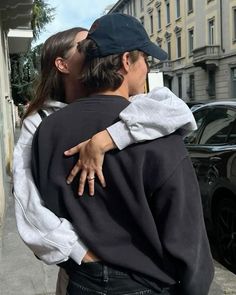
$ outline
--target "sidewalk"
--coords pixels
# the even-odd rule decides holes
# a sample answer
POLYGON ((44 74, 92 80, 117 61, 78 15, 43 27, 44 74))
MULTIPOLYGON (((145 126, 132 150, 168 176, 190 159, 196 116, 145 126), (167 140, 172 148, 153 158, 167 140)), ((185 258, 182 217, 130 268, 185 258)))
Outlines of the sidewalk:
MULTIPOLYGON (((48 266, 37 259, 20 238, 17 230, 14 211, 14 199, 12 193, 12 181, 10 177, 8 177, 5 186, 8 192, 8 197, 6 201, 6 213, 3 228, 0 228, 0 295, 54 295, 55 293, 58 268, 57 266, 48 266)), ((15 143, 18 138, 20 130, 16 127, 15 138, 15 143)))
MULTIPOLYGON (((0 295, 54 295, 58 268, 55 266, 48 266, 37 259, 22 241, 19 236, 17 231, 14 213, 14 201, 11 193, 12 185, 10 177, 5 184, 8 191, 7 208, 6 217, 2 231, 0 230, 0 295)), ((236 275, 230 272, 223 267, 219 263, 215 262, 215 276, 209 295, 236 295, 236 275)))
POLYGON ((7 201, 7 208, 6 217, 2 232, 2 238, 0 235, 0 295, 54 295, 58 268, 57 266, 48 266, 38 260, 26 246, 20 238, 17 231, 14 213, 14 202, 13 197, 10 191, 11 189, 11 183, 9 178, 9 182, 5 184, 9 189, 9 197, 7 201))

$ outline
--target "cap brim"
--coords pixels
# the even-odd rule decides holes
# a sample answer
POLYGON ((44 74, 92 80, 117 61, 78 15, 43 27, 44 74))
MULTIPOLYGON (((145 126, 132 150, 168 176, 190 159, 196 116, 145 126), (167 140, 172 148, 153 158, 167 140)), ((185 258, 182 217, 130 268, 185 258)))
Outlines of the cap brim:
POLYGON ((167 52, 166 52, 157 45, 152 42, 148 43, 144 48, 143 46, 142 51, 148 55, 153 57, 161 61, 166 60, 168 56, 167 52))

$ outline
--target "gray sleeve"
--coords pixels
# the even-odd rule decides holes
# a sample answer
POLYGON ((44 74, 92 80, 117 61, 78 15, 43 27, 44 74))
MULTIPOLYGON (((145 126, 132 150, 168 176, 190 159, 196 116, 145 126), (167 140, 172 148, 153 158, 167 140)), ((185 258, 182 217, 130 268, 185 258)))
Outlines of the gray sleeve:
POLYGON ((114 124, 107 128, 107 130, 118 148, 119 149, 121 150, 135 142, 134 138, 133 138, 127 125, 122 121, 122 120, 114 124))
POLYGON ((63 218, 59 218, 52 212, 45 207, 42 201, 33 179, 31 171, 31 146, 33 135, 41 119, 35 115, 31 120, 27 118, 23 124, 20 137, 14 150, 13 165, 15 208, 16 220, 19 233, 22 239, 31 250, 43 261, 48 264, 57 264, 66 260, 71 256, 79 265, 87 251, 86 247, 79 238, 73 227, 69 221, 63 218))
POLYGON ((178 129, 180 129, 182 134, 183 135, 197 128, 195 120, 191 111, 182 99, 179 98, 166 87, 157 87, 147 94, 143 94, 132 97, 132 103, 120 113, 120 117, 121 121, 107 128, 107 130, 120 150, 133 143, 138 142, 155 139, 172 133, 178 129))

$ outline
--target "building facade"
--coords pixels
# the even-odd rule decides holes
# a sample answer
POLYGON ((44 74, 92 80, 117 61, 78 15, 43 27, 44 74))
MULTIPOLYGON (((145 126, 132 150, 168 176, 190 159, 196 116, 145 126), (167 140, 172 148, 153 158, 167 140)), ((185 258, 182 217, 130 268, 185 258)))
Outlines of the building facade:
POLYGON ((110 9, 109 13, 116 12, 126 13, 134 16, 141 21, 148 33, 152 41, 159 44, 162 48, 168 52, 168 60, 161 62, 154 60, 149 61, 152 69, 162 71, 164 75, 164 84, 170 88, 175 94, 187 101, 236 98, 236 0, 125 0, 120 0, 110 9))
POLYGON ((9 54, 16 53, 26 52, 30 45, 33 36, 30 28, 30 24, 33 0, 1 0, 0 3, 0 231, 3 220, 5 210, 6 198, 5 183, 7 174, 11 175, 12 157, 14 142, 15 112, 15 107, 12 99, 10 81, 10 63, 9 54))

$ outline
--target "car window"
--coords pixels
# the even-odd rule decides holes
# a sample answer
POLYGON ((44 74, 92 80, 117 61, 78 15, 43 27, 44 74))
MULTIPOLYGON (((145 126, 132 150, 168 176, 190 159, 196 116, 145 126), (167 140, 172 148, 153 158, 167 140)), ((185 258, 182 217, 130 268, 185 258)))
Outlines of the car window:
POLYGON ((236 118, 236 112, 233 110, 225 108, 216 108, 209 113, 207 117, 206 123, 201 136, 199 143, 202 144, 222 144, 226 143, 229 133, 233 126, 233 124, 236 118))
POLYGON ((228 143, 231 144, 236 144, 236 120, 234 123, 228 139, 228 143))
POLYGON ((196 144, 199 136, 200 130, 201 130, 206 118, 207 114, 209 111, 209 109, 203 109, 201 110, 200 110, 193 112, 197 126, 197 130, 191 132, 185 137, 184 142, 187 144, 196 144))

